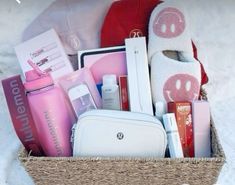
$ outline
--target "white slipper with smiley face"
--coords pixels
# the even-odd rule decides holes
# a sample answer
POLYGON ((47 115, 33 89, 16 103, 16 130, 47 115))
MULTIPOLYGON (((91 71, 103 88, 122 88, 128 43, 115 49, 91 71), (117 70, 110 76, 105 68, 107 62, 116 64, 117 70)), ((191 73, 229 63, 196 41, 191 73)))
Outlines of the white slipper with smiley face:
POLYGON ((201 82, 201 71, 200 64, 194 59, 189 27, 185 9, 184 9, 182 4, 178 1, 168 1, 170 2, 165 2, 157 6, 152 12, 149 25, 149 41, 148 50, 149 60, 151 67, 151 83, 153 102, 159 117, 166 111, 166 106, 167 102, 186 101, 192 101, 198 99, 199 97, 201 82), (157 110, 159 109, 165 109, 165 110, 157 110))
POLYGON ((183 56, 188 60, 182 61, 172 59, 167 56, 162 52, 157 52, 152 59, 154 62, 151 63, 151 83, 153 99, 154 102, 161 101, 169 102, 182 101, 190 101, 195 100, 199 98, 201 73, 200 70, 200 64, 197 62, 195 62, 195 59, 187 56, 187 55, 183 56))
POLYGON ((149 36, 148 51, 149 61, 151 61, 152 56, 159 51, 171 50, 172 51, 181 51, 189 53, 193 58, 193 51, 190 34, 190 27, 188 18, 187 13, 184 8, 184 5, 179 1, 171 0, 173 1, 167 1, 162 3, 155 7, 151 15, 149 25, 149 36))

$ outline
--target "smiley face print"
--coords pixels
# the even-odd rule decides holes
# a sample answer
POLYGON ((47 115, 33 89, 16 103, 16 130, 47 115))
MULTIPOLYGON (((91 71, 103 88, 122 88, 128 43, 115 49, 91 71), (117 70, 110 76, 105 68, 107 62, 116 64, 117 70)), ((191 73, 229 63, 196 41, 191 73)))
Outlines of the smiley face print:
POLYGON ((198 99, 199 92, 200 90, 200 86, 198 81, 195 77, 188 74, 177 74, 175 75, 170 77, 166 82, 164 86, 163 91, 164 97, 167 102, 182 101, 190 101, 198 99))
POLYGON ((171 38, 176 37, 182 34, 185 29, 185 19, 183 14, 182 13, 182 12, 175 8, 169 7, 168 7, 159 12, 155 18, 153 24, 153 31, 157 36, 165 38, 171 38))

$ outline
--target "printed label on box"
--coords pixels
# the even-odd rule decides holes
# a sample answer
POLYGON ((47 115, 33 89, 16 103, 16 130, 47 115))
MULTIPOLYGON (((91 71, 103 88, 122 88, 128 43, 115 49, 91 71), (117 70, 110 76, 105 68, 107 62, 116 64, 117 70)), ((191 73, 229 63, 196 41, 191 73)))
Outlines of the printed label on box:
POLYGON ((189 102, 171 102, 169 103, 168 104, 168 112, 173 113, 175 113, 179 133, 182 146, 184 154, 184 157, 194 157, 194 147, 193 128, 192 118, 191 103, 189 102))
POLYGON ((52 29, 39 35, 15 47, 15 51, 24 75, 28 71, 32 70, 32 68, 28 63, 27 61, 30 60, 34 62, 39 68, 41 70, 50 73, 53 78, 53 79, 57 79, 71 72, 73 72, 73 69, 71 64, 66 54, 58 36, 56 32, 52 29))

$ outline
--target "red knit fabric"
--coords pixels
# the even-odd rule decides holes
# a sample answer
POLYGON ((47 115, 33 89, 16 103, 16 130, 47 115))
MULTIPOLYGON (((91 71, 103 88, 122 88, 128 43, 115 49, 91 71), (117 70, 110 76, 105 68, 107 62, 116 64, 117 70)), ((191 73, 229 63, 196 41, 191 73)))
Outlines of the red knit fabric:
POLYGON ((203 85, 207 83, 208 83, 209 80, 206 72, 203 65, 198 59, 197 53, 197 49, 194 43, 193 44, 193 40, 192 42, 194 57, 197 61, 198 60, 201 66, 201 84, 203 85))
POLYGON ((162 1, 156 0, 119 0, 121 1, 114 2, 111 6, 106 16, 101 32, 101 47, 109 47, 113 46, 124 45, 125 38, 135 37, 139 36, 143 36, 148 37, 148 25, 150 16, 153 9, 162 1))

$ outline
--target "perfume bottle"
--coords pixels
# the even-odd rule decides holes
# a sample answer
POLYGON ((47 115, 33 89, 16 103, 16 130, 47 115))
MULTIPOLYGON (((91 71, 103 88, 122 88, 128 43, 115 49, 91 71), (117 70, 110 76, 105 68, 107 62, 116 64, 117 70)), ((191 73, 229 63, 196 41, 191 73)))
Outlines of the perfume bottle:
POLYGON ((68 94, 70 101, 74 110, 76 114, 77 118, 83 113, 90 110, 95 109, 97 108, 95 104, 91 94, 86 84, 80 84, 75 86, 70 89, 69 88, 68 94))

